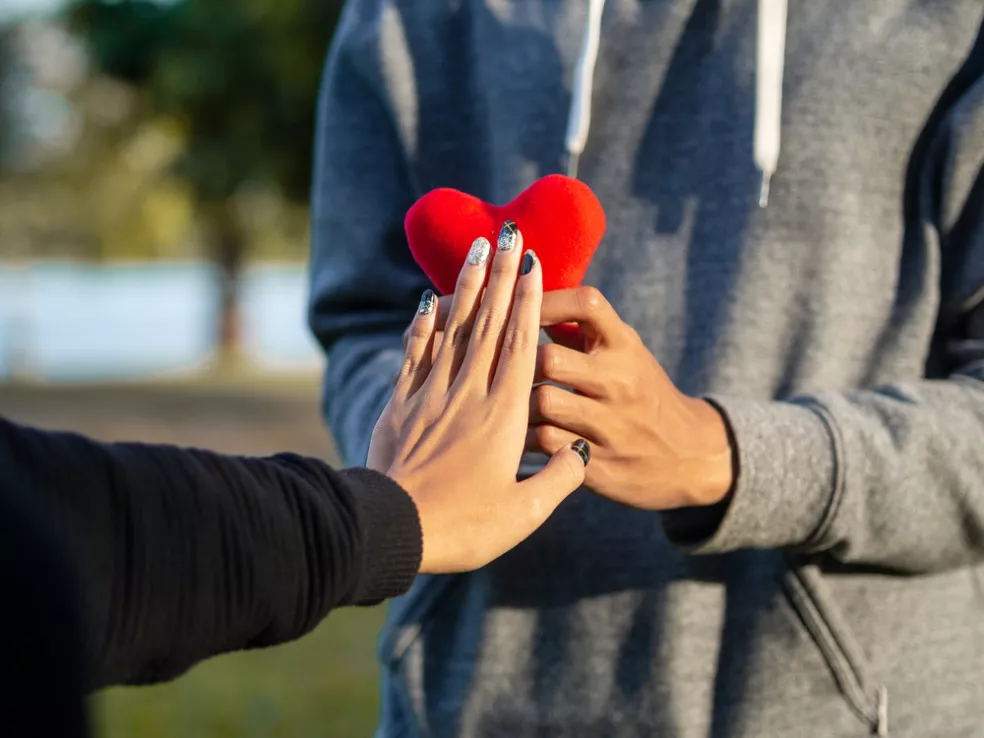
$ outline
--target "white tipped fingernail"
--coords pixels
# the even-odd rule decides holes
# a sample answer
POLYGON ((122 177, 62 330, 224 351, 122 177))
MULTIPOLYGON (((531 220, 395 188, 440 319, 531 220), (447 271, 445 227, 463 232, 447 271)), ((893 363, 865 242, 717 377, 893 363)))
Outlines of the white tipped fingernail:
POLYGON ((479 237, 473 243, 468 253, 467 260, 468 264, 475 266, 483 266, 487 260, 491 250, 491 243, 484 237, 479 237))

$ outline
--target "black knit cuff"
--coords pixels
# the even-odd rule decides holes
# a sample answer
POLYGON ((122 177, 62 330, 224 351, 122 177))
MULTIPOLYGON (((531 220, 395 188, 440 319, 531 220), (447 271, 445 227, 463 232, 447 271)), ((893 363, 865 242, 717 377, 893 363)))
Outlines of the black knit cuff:
POLYGON ((419 569, 422 555, 422 531, 416 506, 408 494, 394 481, 382 474, 363 468, 351 468, 340 472, 354 490, 364 539, 365 562, 361 581, 355 596, 355 603, 362 605, 376 604, 384 599, 403 594, 409 589, 419 569))

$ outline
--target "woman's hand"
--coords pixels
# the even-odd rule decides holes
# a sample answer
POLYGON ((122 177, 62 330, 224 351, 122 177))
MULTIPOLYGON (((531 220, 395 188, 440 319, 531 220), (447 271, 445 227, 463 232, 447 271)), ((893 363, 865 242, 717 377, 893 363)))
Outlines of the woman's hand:
POLYGON ((523 482, 515 481, 524 448, 539 332, 542 279, 541 268, 532 250, 523 253, 521 236, 513 223, 504 224, 483 298, 482 291, 491 244, 485 239, 477 239, 462 269, 440 341, 436 345, 437 299, 432 292, 425 293, 407 340, 405 361, 393 395, 374 432, 369 455, 369 467, 388 474, 410 494, 418 507, 423 533, 422 573, 451 573, 478 569, 520 543, 543 523, 560 503, 583 482, 590 449, 582 440, 558 450, 544 469, 523 482))

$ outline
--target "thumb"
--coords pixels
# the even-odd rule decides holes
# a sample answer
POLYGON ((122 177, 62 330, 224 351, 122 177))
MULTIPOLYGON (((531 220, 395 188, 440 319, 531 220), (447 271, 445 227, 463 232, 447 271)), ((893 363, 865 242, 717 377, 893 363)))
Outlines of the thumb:
POLYGON ((554 453, 546 465, 538 472, 519 484, 524 498, 541 500, 544 506, 544 519, 550 515, 555 508, 575 490, 584 483, 587 465, 591 456, 590 445, 584 439, 579 439, 573 443, 564 446, 554 453))

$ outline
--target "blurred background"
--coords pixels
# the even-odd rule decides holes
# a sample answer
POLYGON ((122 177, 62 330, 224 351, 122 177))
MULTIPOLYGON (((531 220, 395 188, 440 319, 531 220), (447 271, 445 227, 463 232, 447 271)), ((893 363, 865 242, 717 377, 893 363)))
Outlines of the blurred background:
MULTIPOLYGON (((315 104, 321 69, 342 0, 0 0, 0 414, 43 427, 77 430, 102 439, 170 442, 259 455, 288 448, 337 462, 318 412, 321 357, 305 326, 308 202, 315 104)), ((370 736, 377 709, 374 639, 383 615, 379 608, 335 613, 312 636, 286 647, 213 659, 168 686, 111 690, 94 698, 98 735, 110 737, 205 736, 370 736)))

